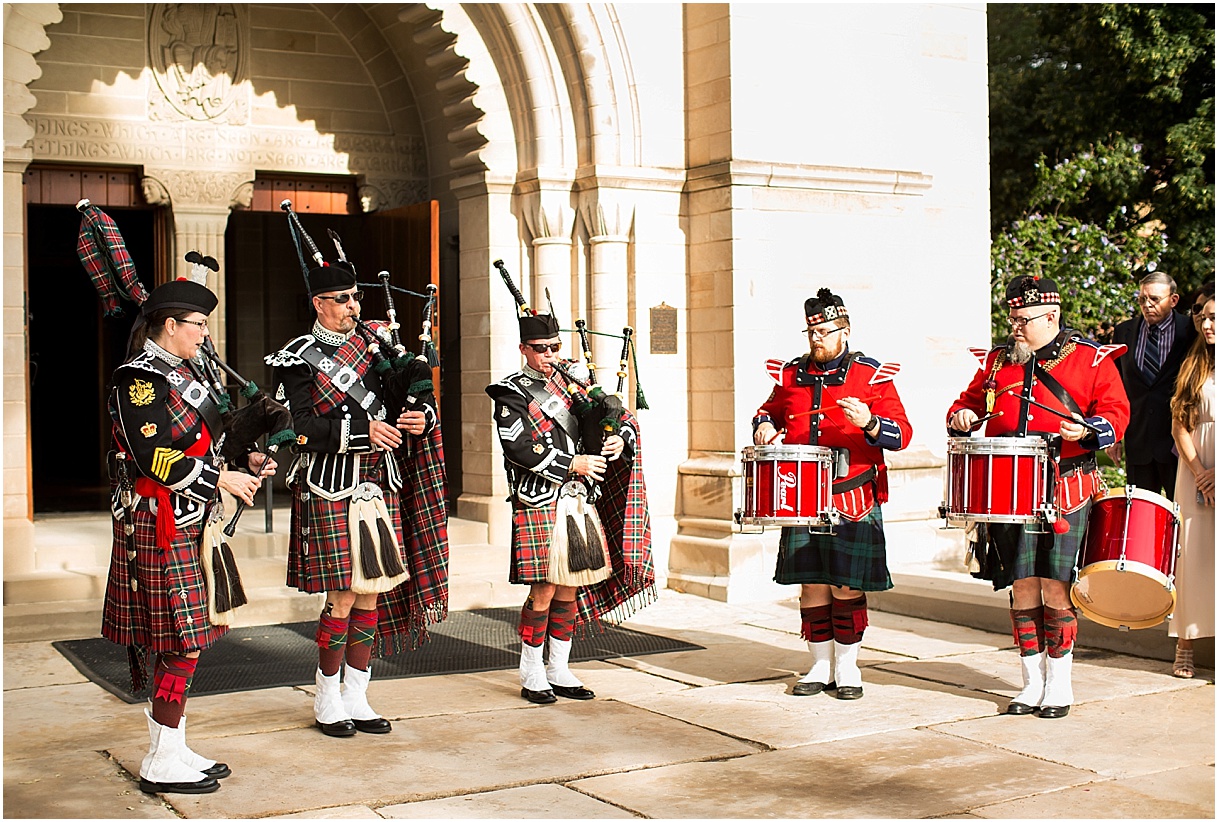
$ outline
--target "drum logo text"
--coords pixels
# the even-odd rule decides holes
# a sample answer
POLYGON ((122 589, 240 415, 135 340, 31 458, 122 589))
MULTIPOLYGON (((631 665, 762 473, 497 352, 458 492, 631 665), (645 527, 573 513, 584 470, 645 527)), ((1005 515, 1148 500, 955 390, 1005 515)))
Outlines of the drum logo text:
POLYGON ((776 472, 778 481, 778 511, 786 511, 795 512, 795 507, 788 502, 788 490, 795 488, 797 484, 795 470, 786 471, 780 470, 776 472))

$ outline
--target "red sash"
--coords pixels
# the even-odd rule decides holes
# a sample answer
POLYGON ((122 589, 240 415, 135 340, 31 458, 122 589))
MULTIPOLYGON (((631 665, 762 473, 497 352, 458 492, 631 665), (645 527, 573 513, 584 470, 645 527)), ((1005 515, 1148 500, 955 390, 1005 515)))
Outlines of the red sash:
MULTIPOLYGON (((177 536, 176 518, 173 513, 170 498, 171 492, 169 488, 148 477, 141 476, 136 479, 135 492, 140 496, 157 500, 156 545, 163 550, 168 550, 177 536)), ((201 437, 184 450, 184 455, 192 457, 202 457, 209 453, 212 440, 209 429, 204 424, 201 428, 201 437)))

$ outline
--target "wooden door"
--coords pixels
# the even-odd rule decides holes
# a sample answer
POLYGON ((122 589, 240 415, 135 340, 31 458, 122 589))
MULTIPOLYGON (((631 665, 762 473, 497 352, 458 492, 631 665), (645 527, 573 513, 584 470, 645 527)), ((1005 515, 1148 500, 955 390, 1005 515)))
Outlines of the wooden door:
MULTIPOLYGON (((434 200, 373 214, 369 219, 366 237, 379 267, 374 271, 365 268, 361 273, 361 281, 369 281, 376 278, 381 270, 389 271, 391 284, 424 295, 428 285, 439 287, 439 202, 434 200)), ((403 345, 415 354, 422 352, 420 338, 425 300, 417 297, 395 293, 394 301, 403 345)), ((441 341, 438 303, 431 317, 431 337, 438 351, 441 341)), ((434 368, 432 378, 435 387, 438 413, 441 400, 440 368, 434 368)), ((384 304, 371 301, 372 306, 384 304)))

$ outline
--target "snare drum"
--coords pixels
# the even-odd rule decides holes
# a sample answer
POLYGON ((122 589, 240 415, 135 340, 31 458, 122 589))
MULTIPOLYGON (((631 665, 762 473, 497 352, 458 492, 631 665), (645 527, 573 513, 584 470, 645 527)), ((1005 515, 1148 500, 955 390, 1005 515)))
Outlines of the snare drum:
POLYGON ((1047 442, 1041 437, 999 437, 965 438, 949 438, 946 469, 944 515, 950 525, 966 525, 972 522, 1031 523, 1039 520, 1049 503, 1053 489, 1047 442))
POLYGON ((740 521, 748 525, 829 526, 833 519, 832 484, 833 453, 831 448, 821 446, 783 444, 767 446, 750 446, 742 449, 742 471, 744 478, 744 507, 740 521))
POLYGON ((1159 624, 1174 610, 1176 597, 1174 579, 1179 523, 1178 506, 1161 495, 1129 486, 1114 489, 1094 498, 1076 580, 1071 589, 1071 598, 1077 608, 1093 621, 1119 629, 1149 628, 1159 624))

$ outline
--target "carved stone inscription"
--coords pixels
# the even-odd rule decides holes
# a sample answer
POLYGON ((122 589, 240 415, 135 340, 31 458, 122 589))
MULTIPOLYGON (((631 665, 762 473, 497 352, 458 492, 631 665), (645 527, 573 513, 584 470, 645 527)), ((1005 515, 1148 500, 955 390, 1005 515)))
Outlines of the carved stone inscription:
POLYGON ((309 131, 269 128, 256 129, 224 126, 202 128, 192 123, 145 123, 96 120, 50 115, 26 117, 35 133, 32 145, 35 158, 49 160, 108 162, 197 170, 201 168, 241 170, 270 169, 318 173, 361 173, 375 176, 425 180, 427 176, 422 138, 411 136, 392 137, 324 134, 309 131))
POLYGON ((663 302, 658 306, 650 307, 650 354, 678 354, 677 339, 677 309, 663 302))

